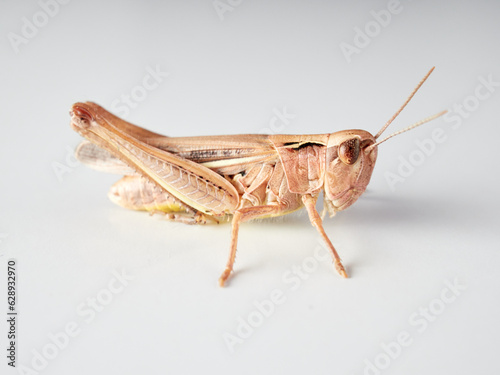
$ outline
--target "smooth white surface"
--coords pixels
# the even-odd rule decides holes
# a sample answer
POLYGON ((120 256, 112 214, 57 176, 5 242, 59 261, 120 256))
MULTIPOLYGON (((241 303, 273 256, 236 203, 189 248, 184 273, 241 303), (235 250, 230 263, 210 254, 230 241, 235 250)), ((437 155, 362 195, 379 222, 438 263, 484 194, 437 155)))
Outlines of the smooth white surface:
MULTIPOLYGON (((498 227, 499 87, 480 91, 477 108, 454 122, 441 119, 383 144, 369 190, 354 206, 324 224, 352 277, 346 281, 336 275, 329 259, 318 263, 311 260, 321 242, 304 213, 276 222, 248 223, 241 228, 235 276, 225 290, 215 283, 226 261, 230 237, 230 226, 191 227, 119 208, 107 200, 107 190, 118 177, 92 171, 68 158, 81 138, 70 129, 68 111, 73 101, 92 100, 108 108, 142 83, 150 68, 169 73, 125 119, 170 136, 213 134, 256 133, 270 127, 277 110, 296 115, 283 126, 283 133, 326 133, 349 128, 362 128, 374 133, 386 122, 432 65, 437 70, 386 134, 456 104, 474 105, 481 77, 500 83, 499 4, 493 1, 403 1, 401 10, 348 64, 339 44, 353 44, 355 26, 362 29, 375 18, 370 12, 387 9, 387 1, 351 2, 244 1, 219 17, 212 2, 107 2, 75 0, 61 7, 16 54, 8 33, 22 35, 23 17, 30 19, 42 9, 37 2, 1 2, 0 121, 2 127, 0 176, 0 300, 6 301, 6 259, 17 258, 19 282, 18 364, 30 369, 36 352, 50 351, 51 335, 62 331, 73 321, 79 332, 38 374, 183 374, 188 373, 241 374, 369 374, 366 360, 384 367, 382 374, 498 374, 500 261, 498 227), (418 148, 415 142, 429 140, 436 128, 442 128, 446 140, 392 191, 385 178, 418 148), (236 334, 242 320, 257 318, 255 302, 269 298, 279 292, 283 301, 249 336, 229 350, 224 334, 236 334), (134 277, 91 322, 87 299, 110 296, 105 290, 121 270, 134 277), (412 343, 390 360, 382 347, 400 337, 412 343), (300 283, 290 275, 297 266, 318 266, 300 283), (445 290, 450 282, 467 286, 455 296, 445 290), (421 308, 431 308, 433 320, 424 327, 421 308), (69 170, 58 177, 53 168, 63 165, 69 170)), ((0 347, 7 347, 6 314, 0 313, 0 347)), ((1 374, 24 373, 8 368, 3 354, 0 362, 1 374)))

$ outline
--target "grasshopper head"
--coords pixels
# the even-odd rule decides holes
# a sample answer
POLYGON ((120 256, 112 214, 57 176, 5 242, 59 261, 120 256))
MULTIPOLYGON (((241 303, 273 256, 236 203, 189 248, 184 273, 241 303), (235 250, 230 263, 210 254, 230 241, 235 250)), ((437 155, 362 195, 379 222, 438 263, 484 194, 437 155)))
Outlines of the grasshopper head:
POLYGON ((377 147, 369 147, 376 143, 375 137, 368 132, 363 130, 346 130, 331 134, 328 142, 326 156, 326 169, 324 186, 325 192, 325 196, 328 206, 332 207, 334 211, 340 211, 352 205, 365 190, 370 180, 377 156, 377 147))
POLYGON ((445 114, 448 111, 442 111, 392 134, 378 141, 378 138, 392 121, 395 116, 374 136, 368 132, 363 130, 350 130, 342 131, 330 134, 327 146, 326 157, 326 166, 324 184, 326 206, 329 210, 331 215, 348 207, 353 204, 366 189, 371 177, 377 156, 378 146, 387 140, 395 136, 415 128, 445 114))
POLYGON ((431 116, 379 140, 381 135, 405 107, 435 68, 432 68, 424 77, 399 109, 380 130, 375 136, 364 130, 349 130, 337 132, 330 135, 327 147, 325 180, 324 181, 325 203, 331 215, 352 205, 365 190, 370 180, 377 156, 378 145, 395 136, 417 127, 445 114, 448 111, 443 111, 431 116))

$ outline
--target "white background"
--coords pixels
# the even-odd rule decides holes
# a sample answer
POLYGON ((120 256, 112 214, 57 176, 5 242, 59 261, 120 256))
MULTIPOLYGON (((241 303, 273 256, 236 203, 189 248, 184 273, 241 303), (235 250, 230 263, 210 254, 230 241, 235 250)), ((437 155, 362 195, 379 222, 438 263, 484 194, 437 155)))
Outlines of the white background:
POLYGON ((0 52, 0 157, 0 312, 1 374, 181 374, 185 373, 300 374, 498 374, 500 261, 498 228, 499 86, 483 87, 481 80, 500 82, 500 7, 497 1, 402 1, 385 26, 375 25, 373 12, 387 14, 387 2, 255 1, 220 0, 218 13, 212 1, 72 1, 48 12, 37 1, 2 1, 0 52), (269 127, 277 110, 296 115, 286 123, 276 122, 283 133, 328 133, 358 127, 376 134, 432 65, 437 69, 386 134, 447 108, 452 114, 380 145, 379 156, 369 189, 354 206, 324 224, 352 278, 344 281, 335 273, 330 258, 319 262, 313 257, 321 242, 304 213, 275 222, 248 223, 241 227, 235 276, 224 290, 217 286, 217 279, 225 264, 231 234, 229 225, 196 227, 173 223, 115 206, 107 198, 107 190, 119 177, 103 174, 74 163, 70 153, 82 139, 70 129, 68 112, 73 102, 92 100, 110 109, 139 87, 150 68, 169 73, 126 114, 125 119, 169 136, 216 134, 258 133, 269 127), (18 321, 17 366, 24 366, 21 372, 7 367, 6 267, 8 258, 16 258, 18 273, 18 321), (372 32, 371 40, 347 58, 340 45, 355 45, 356 28, 372 32), (446 139, 421 159, 416 141, 429 143, 434 129, 441 129, 446 139), (386 179, 410 159, 419 164, 391 187, 386 179), (281 292, 280 303, 263 318, 255 304, 281 292), (116 295, 106 291, 118 271, 131 277, 116 295), (91 310, 89 300, 110 297, 106 306, 91 310), (63 340, 66 325, 76 326, 76 336, 63 340), (295 269, 306 266, 304 281, 291 274, 295 269), (249 332, 242 332, 243 320, 259 326, 249 332), (50 336, 60 338, 62 349, 55 349, 50 336), (231 346, 226 342, 229 335, 242 339, 231 346), (403 335, 408 346, 393 343, 403 335), (466 287, 451 292, 449 283, 466 287), (36 31, 25 26, 28 21, 37 23, 36 31))

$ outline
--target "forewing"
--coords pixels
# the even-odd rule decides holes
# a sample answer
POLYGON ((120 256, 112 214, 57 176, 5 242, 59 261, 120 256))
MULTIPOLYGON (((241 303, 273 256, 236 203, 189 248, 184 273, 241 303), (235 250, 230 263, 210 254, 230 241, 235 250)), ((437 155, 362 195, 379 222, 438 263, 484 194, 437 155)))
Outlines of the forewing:
POLYGON ((256 164, 265 163, 274 164, 278 159, 277 153, 273 145, 269 140, 269 135, 248 135, 201 136, 197 137, 153 137, 143 140, 149 145, 174 154, 181 157, 192 161, 223 175, 235 175, 247 170, 252 166, 256 164))

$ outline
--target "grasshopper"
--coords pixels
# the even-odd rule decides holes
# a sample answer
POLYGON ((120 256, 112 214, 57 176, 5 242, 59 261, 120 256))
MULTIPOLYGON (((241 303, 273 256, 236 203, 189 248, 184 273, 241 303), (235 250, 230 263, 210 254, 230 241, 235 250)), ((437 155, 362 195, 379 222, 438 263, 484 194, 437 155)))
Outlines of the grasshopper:
POLYGON ((331 252, 336 270, 342 277, 347 278, 347 273, 335 248, 323 228, 322 219, 327 211, 330 217, 352 205, 364 192, 370 180, 377 156, 378 146, 390 138, 428 122, 447 112, 443 111, 379 140, 380 136, 406 106, 434 69, 432 67, 403 104, 375 136, 364 130, 344 130, 329 134, 301 135, 242 135, 179 137, 167 137, 126 122, 92 102, 74 104, 70 112, 72 128, 88 140, 81 143, 76 150, 76 157, 85 164, 98 170, 125 175, 110 189, 109 196, 113 202, 130 209, 164 213, 167 219, 190 224, 218 223, 231 220, 232 232, 229 257, 225 268, 219 279, 219 285, 223 287, 233 270, 240 224, 253 219, 275 217, 287 214, 305 207, 312 225, 316 228, 331 252), (316 202, 322 190, 324 195, 324 208, 321 216, 316 209, 316 202))

